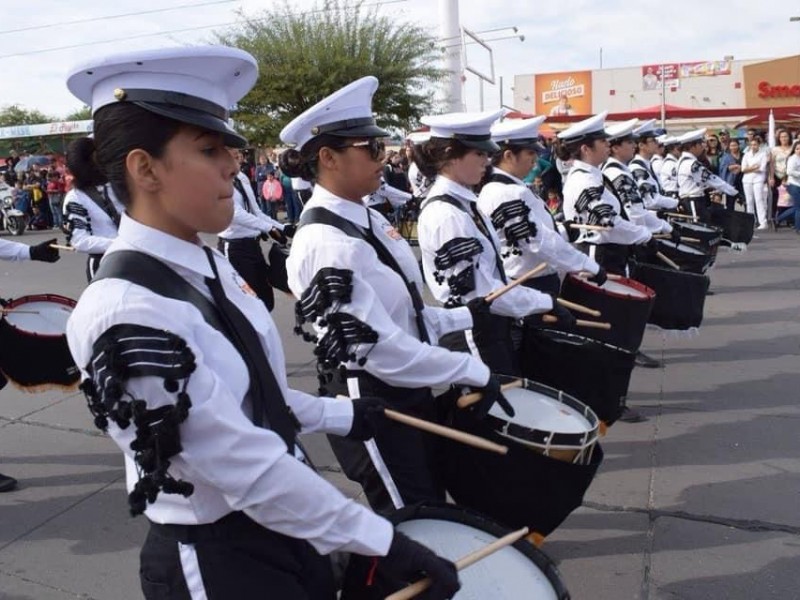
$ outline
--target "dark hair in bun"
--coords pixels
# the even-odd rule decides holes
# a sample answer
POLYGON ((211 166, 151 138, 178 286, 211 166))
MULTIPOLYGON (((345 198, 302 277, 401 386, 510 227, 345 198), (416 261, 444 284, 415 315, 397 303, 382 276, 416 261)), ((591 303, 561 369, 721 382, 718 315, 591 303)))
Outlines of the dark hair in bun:
POLYGON ((95 154, 96 148, 94 139, 87 137, 82 137, 71 142, 68 147, 66 153, 66 165, 73 177, 75 187, 79 189, 85 189, 104 184, 107 182, 107 178, 100 166, 97 162, 95 154))
POLYGON ((315 181, 318 174, 318 156, 320 148, 327 147, 337 150, 341 148, 345 138, 328 134, 323 134, 313 138, 303 146, 302 150, 288 149, 279 156, 279 165, 281 172, 290 177, 299 177, 308 181, 315 181))
POLYGON ((413 159, 422 174, 429 179, 434 179, 438 174, 441 169, 448 161, 460 158, 468 154, 471 149, 456 139, 430 138, 427 142, 413 145, 413 159))

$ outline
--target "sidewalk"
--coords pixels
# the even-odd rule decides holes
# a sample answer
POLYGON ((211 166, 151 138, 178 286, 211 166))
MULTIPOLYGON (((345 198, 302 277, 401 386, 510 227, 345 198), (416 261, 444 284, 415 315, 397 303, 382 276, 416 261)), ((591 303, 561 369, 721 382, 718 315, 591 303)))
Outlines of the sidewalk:
MULTIPOLYGON (((615 424, 603 442, 606 459, 585 503, 546 541, 543 550, 557 562, 574 600, 679 599, 683 600, 800 598, 797 573, 800 568, 800 407, 800 239, 789 230, 764 234, 741 255, 722 250, 711 280, 715 295, 707 299, 704 323, 698 338, 677 340, 648 332, 643 349, 666 360, 664 370, 635 369, 629 401, 651 419, 644 424, 615 424)), ((0 471, 20 479, 20 490, 0 495, 0 600, 139 599, 138 550, 147 526, 143 518, 128 517, 121 457, 115 446, 93 428, 81 394, 25 395, 10 386, 0 392, 0 471)), ((0 295, 7 297, 47 291, 77 298, 84 285, 83 258, 68 254, 57 265, 0 264, 0 295)), ((316 383, 309 347, 292 335, 293 309, 290 298, 279 294, 275 315, 284 336, 291 385, 311 391, 316 383)), ((314 460, 331 480, 352 496, 359 490, 343 479, 323 437, 313 436, 307 441, 314 460)), ((24 235, 26 244, 47 239, 40 233, 24 235)))

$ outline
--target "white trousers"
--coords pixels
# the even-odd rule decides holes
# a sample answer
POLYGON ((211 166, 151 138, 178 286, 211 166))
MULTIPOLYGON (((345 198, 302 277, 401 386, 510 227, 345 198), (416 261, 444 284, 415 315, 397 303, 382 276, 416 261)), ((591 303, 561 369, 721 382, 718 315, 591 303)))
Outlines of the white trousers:
POLYGON ((757 215, 758 225, 764 225, 768 222, 768 217, 769 206, 768 197, 768 189, 764 182, 744 182, 743 185, 747 207, 747 212, 757 215))

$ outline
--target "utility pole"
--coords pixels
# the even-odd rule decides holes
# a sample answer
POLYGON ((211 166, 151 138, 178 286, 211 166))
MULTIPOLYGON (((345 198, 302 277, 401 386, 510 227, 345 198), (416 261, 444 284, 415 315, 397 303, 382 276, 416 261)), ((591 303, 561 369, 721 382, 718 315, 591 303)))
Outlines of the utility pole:
POLYGON ((439 0, 440 34, 440 39, 449 40, 444 49, 444 68, 447 72, 443 82, 443 104, 444 112, 457 112, 463 110, 463 91, 462 36, 460 24, 458 0, 439 0))

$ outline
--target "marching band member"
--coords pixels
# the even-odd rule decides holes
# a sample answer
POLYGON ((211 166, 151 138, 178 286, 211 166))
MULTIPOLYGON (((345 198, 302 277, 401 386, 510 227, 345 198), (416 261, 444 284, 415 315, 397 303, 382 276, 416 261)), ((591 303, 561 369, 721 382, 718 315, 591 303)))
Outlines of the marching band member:
POLYGON ((409 165, 408 177, 412 190, 413 196, 420 199, 425 198, 429 190, 433 183, 433 180, 422 174, 418 166, 414 160, 414 146, 427 142, 430 138, 429 132, 412 132, 407 136, 407 140, 411 145, 412 156, 409 165))
POLYGON ((651 119, 636 127, 634 133, 637 152, 628 165, 632 173, 645 206, 649 210, 676 210, 679 201, 663 194, 660 182, 656 174, 656 167, 661 165, 653 161, 657 156, 658 143, 656 138, 655 119, 651 119))
POLYGON ((626 276, 631 245, 651 244, 652 234, 647 228, 633 223, 626 218, 625 209, 616 197, 605 185, 603 175, 599 168, 609 156, 609 143, 604 124, 607 111, 574 124, 557 135, 563 142, 562 150, 566 155, 562 160, 573 159, 573 165, 567 177, 563 192, 564 199, 563 206, 566 220, 576 223, 602 227, 602 230, 592 229, 582 229, 577 241, 588 251, 589 255, 609 272, 626 276))
POLYGON ((499 240, 504 269, 508 277, 516 279, 542 262, 548 263, 548 269, 521 284, 557 297, 561 284, 558 271, 573 273, 585 271, 593 275, 592 280, 602 285, 606 278, 605 271, 591 258, 575 248, 562 237, 556 228, 554 220, 543 199, 535 195, 522 179, 533 167, 542 148, 538 140, 539 127, 546 117, 541 116, 530 119, 508 119, 491 126, 491 138, 501 148, 491 156, 492 168, 487 181, 480 192, 477 203, 482 214, 490 220, 499 240))
POLYGON ((225 598, 252 599, 267 597, 331 600, 335 597, 330 561, 324 555, 336 549, 377 557, 386 570, 407 578, 422 570, 434 578, 434 598, 450 598, 459 587, 453 565, 393 530, 390 523, 340 493, 304 463, 295 437, 299 431, 323 431, 366 438, 374 427, 377 403, 318 398, 288 388, 280 336, 267 310, 224 257, 204 244, 198 234, 222 231, 233 218, 232 181, 239 167, 227 148, 244 146, 247 142, 228 125, 228 110, 256 83, 256 59, 241 50, 222 47, 181 47, 106 56, 75 68, 67 81, 70 91, 93 109, 95 158, 126 208, 118 237, 109 248, 95 280, 83 294, 67 325, 69 347, 83 374, 82 386, 97 426, 106 431, 124 453, 131 512, 146 514, 151 526, 141 554, 140 576, 145 599, 225 598))
POLYGON ((689 132, 677 138, 682 150, 677 169, 678 192, 682 209, 706 223, 710 221, 710 201, 707 195, 707 190, 712 189, 731 196, 737 195, 738 191, 719 177, 710 172, 698 159, 705 151, 705 138, 706 128, 689 132))
POLYGON ((612 191, 617 197, 624 208, 630 221, 647 228, 651 233, 670 233, 674 230, 669 223, 659 218, 645 207, 644 200, 639 191, 636 180, 628 165, 634 156, 636 146, 634 131, 638 118, 612 126, 607 129, 608 139, 610 146, 610 155, 601 168, 603 175, 610 184, 612 191))
MULTIPOLYGON (((664 132, 663 128, 654 131, 656 144, 654 152, 649 162, 652 171, 657 178, 660 172, 665 156, 665 152, 664 141, 667 137, 666 133, 657 134, 658 131, 664 132)), ((643 127, 650 121, 648 121, 641 127, 643 127)))
POLYGON ((91 138, 85 137, 74 141, 68 146, 66 154, 66 166, 74 177, 72 189, 64 197, 65 222, 69 232, 67 236, 68 243, 78 251, 88 255, 86 271, 87 281, 91 281, 105 252, 117 236, 121 213, 125 210, 109 185, 107 176, 99 170, 92 158, 94 144, 91 138))
MULTIPOLYGON (((499 148, 491 139, 490 125, 499 118, 502 110, 480 113, 457 113, 423 117, 422 122, 430 127, 430 140, 416 148, 415 159, 424 175, 436 179, 423 203, 418 222, 419 243, 425 279, 435 298, 449 308, 455 308, 487 295, 508 283, 500 249, 500 242, 489 220, 483 217, 477 207, 477 198, 471 187, 479 184, 487 167, 489 154, 497 152, 499 148)), ((548 295, 520 285, 491 303, 491 318, 467 331, 452 334, 441 339, 440 344, 454 350, 467 351, 479 357, 496 373, 515 374, 518 368, 511 337, 511 327, 515 320, 552 311, 568 327, 574 326, 575 318, 548 295)))
MULTIPOLYGON (((366 206, 361 198, 377 189, 381 181, 385 131, 375 124, 371 104, 379 80, 366 76, 333 93, 294 119, 281 131, 281 140, 291 148, 282 154, 282 167, 315 182, 314 193, 305 207, 287 264, 290 288, 299 299, 296 311, 299 335, 305 322, 314 325, 317 335, 305 334, 306 339, 315 341, 322 388, 328 393, 346 393, 354 399, 364 395, 380 397, 388 406, 431 420, 436 416, 431 388, 457 383, 481 389, 486 394, 479 411, 487 411, 496 399, 506 405, 499 391, 499 382, 478 359, 436 346, 436 341, 449 332, 466 329, 488 317, 488 309, 480 301, 454 311, 424 305, 421 296, 422 277, 411 247, 379 212, 366 206)), ((444 490, 434 464, 433 444, 428 434, 401 424, 385 423, 373 439, 364 444, 331 438, 332 446, 346 474, 363 485, 372 508, 383 512, 425 500, 444 501, 444 490)))
POLYGON ((375 209, 388 218, 394 210, 403 206, 412 198, 412 194, 389 185, 382 176, 378 189, 364 196, 364 201, 368 207, 375 209))
MULTIPOLYGON (((218 234, 218 248, 261 300, 269 311, 273 310, 275 302, 273 286, 286 291, 285 259, 280 257, 281 250, 275 245, 275 241, 286 244, 286 236, 291 237, 295 228, 290 225, 284 225, 264 213, 259 207, 252 187, 246 174, 240 171, 233 180, 234 190, 233 196, 234 208, 233 218, 227 228, 218 234), (269 265, 265 259, 261 244, 262 239, 269 242, 269 265)), ((236 149, 232 151, 237 162, 241 163, 242 155, 240 150, 236 149)))
POLYGON ((678 162, 681 152, 681 148, 677 137, 667 135, 662 138, 665 151, 664 157, 659 170, 655 170, 665 195, 678 200, 678 179, 677 172, 678 162))

